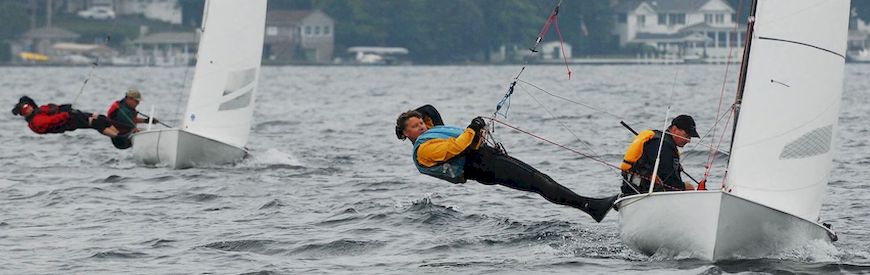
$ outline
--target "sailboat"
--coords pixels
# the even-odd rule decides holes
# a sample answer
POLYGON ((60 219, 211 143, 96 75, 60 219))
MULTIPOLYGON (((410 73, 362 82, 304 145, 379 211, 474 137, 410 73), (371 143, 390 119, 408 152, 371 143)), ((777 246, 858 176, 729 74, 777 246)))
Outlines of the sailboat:
POLYGON ((842 92, 850 0, 756 0, 753 4, 746 43, 738 88, 731 152, 724 181, 719 190, 644 193, 621 198, 615 205, 619 211, 622 239, 627 246, 644 254, 696 258, 712 261, 739 258, 761 258, 804 246, 811 242, 829 243, 837 239, 836 233, 818 221, 832 166, 832 156, 842 92))
POLYGON ((151 165, 162 164, 178 169, 200 165, 232 163, 240 160, 248 153, 245 148, 251 127, 262 54, 267 0, 222 0, 218 1, 206 1, 205 6, 197 62, 185 113, 179 128, 147 130, 132 135, 134 159, 142 163, 151 165))

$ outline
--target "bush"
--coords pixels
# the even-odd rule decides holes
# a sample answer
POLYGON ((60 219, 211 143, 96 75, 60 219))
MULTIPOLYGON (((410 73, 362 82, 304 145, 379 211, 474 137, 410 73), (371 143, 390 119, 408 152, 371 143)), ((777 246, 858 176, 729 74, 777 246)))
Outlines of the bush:
POLYGON ((13 59, 12 58, 11 48, 9 44, 5 42, 0 42, 0 62, 9 62, 13 59))

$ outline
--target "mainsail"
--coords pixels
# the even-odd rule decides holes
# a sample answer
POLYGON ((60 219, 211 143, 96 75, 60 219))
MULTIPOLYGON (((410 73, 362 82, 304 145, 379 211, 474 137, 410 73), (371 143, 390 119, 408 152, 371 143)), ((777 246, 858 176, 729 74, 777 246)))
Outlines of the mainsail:
POLYGON ((266 11, 266 0, 221 0, 206 2, 204 22, 197 63, 186 111, 181 129, 223 142, 241 148, 246 144, 251 125, 254 108, 254 102, 261 61, 266 11))
POLYGON ((812 221, 817 221, 832 166, 832 155, 842 91, 850 0, 758 0, 755 9, 755 20, 745 79, 745 84, 733 141, 725 187, 725 191, 784 212, 812 221))

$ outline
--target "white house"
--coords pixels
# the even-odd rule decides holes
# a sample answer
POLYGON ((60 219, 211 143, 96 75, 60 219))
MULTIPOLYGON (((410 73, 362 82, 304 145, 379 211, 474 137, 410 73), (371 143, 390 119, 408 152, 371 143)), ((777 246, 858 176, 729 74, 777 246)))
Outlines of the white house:
POLYGON ((745 35, 745 26, 740 26, 735 33, 735 28, 738 24, 735 11, 725 0, 622 0, 617 2, 614 8, 616 19, 612 34, 618 35, 620 46, 632 43, 637 43, 652 46, 661 52, 687 58, 693 57, 716 60, 724 59, 729 55, 729 49, 738 61, 742 51, 745 35))
POLYGON ((540 45, 541 59, 546 60, 563 60, 563 58, 570 59, 572 58, 572 50, 571 45, 567 43, 563 43, 559 41, 552 41, 548 42, 545 42, 540 45))
POLYGON ((182 21, 182 11, 178 0, 115 0, 115 12, 121 15, 142 15, 146 18, 166 22, 173 24, 180 24, 182 21))

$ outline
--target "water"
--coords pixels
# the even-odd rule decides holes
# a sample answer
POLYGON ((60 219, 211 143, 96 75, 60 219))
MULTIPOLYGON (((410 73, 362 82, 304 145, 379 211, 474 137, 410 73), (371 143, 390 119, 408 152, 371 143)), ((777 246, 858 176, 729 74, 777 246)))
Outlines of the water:
MULTIPOLYGON (((44 273, 218 273, 222 274, 347 273, 642 273, 646 272, 704 274, 751 272, 870 272, 868 202, 870 151, 867 116, 870 105, 870 65, 848 65, 834 168, 822 214, 823 220, 832 223, 841 240, 832 245, 815 244, 766 259, 734 261, 712 264, 694 260, 642 256, 621 244, 615 212, 599 224, 577 210, 548 203, 538 195, 474 183, 455 185, 417 174, 410 160, 410 142, 394 139, 394 123, 397 113, 429 102, 439 108, 446 122, 465 126, 474 116, 490 114, 519 67, 267 67, 262 70, 257 110, 249 144, 253 155, 236 165, 179 170, 135 165, 129 151, 115 151, 107 138, 87 129, 59 135, 34 135, 23 120, 8 113, 0 117, 0 265, 1 274, 44 273)), ((662 125, 666 103, 673 102, 672 112, 693 114, 702 130, 712 126, 725 71, 723 66, 574 66, 574 79, 569 82, 562 66, 538 66, 527 69, 523 77, 544 89, 597 108, 593 109, 544 95, 527 84, 516 90, 507 122, 581 151, 598 155, 611 163, 618 163, 631 136, 618 123, 620 117, 638 129, 662 125)), ((142 112, 154 106, 158 117, 170 124, 177 125, 192 72, 191 68, 109 68, 97 68, 75 105, 79 109, 103 112, 131 86, 143 91, 142 112)), ((580 194, 605 197, 618 191, 617 173, 610 167, 502 127, 495 133, 512 153, 580 194)), ((90 68, 0 68, 0 93, 5 111, 26 93, 41 103, 72 103, 90 68)), ((690 174, 701 175, 707 150, 695 147, 687 151, 685 164, 690 174)), ((726 100, 733 99, 736 68, 732 68, 725 93, 726 100)))

